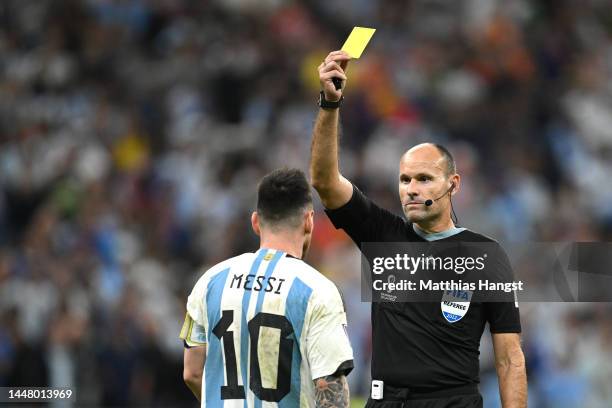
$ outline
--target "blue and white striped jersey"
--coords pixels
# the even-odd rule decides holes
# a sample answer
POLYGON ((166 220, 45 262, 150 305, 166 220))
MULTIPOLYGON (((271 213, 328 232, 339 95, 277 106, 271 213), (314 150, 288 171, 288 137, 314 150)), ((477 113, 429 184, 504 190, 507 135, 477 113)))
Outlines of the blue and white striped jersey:
POLYGON ((302 261, 277 250, 263 248, 255 253, 246 253, 223 262, 208 270, 197 282, 187 302, 187 317, 180 335, 189 346, 207 344, 202 391, 202 407, 248 408, 263 407, 314 407, 314 379, 333 374, 339 370, 348 373, 353 366, 353 354, 346 331, 346 316, 340 294, 335 284, 302 261))

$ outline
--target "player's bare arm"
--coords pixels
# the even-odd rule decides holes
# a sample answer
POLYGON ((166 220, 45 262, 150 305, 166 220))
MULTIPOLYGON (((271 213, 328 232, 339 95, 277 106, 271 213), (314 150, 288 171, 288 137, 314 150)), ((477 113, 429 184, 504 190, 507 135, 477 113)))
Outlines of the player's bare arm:
MULTIPOLYGON (((330 209, 338 208, 347 203, 352 195, 352 184, 340 174, 338 159, 338 138, 339 116, 338 109, 328 109, 320 108, 314 127, 311 150, 311 158, 310 169, 311 183, 318 193, 324 206, 330 209)), ((340 100, 347 78, 345 74, 345 70, 351 57, 345 51, 334 51, 327 56, 325 60, 318 68, 320 83, 326 100, 334 102, 340 100), (336 90, 332 81, 334 77, 342 79, 342 89, 336 90)))
POLYGON ((202 379, 203 369, 205 361, 206 351, 206 346, 200 346, 196 347, 184 348, 184 364, 183 377, 186 384, 199 401, 201 401, 202 379))
POLYGON ((338 376, 330 375, 331 376, 322 377, 314 380, 315 388, 315 402, 317 408, 345 408, 349 406, 349 389, 347 380, 345 375, 338 376))
POLYGON ((513 333, 497 333, 492 334, 495 358, 496 369, 499 381, 500 396, 503 408, 527 408, 527 381, 525 363, 525 359, 521 347, 519 334, 513 333))

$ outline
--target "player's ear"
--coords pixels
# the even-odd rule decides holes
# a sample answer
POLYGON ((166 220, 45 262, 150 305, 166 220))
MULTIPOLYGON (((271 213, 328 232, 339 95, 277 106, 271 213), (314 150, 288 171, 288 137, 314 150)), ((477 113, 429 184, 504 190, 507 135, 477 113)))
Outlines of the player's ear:
POLYGON ((313 232, 314 226, 314 210, 309 210, 305 212, 304 217, 304 230, 305 234, 310 234, 313 232))
POLYGON ((257 213, 258 212, 254 211, 251 216, 251 222, 254 233, 259 236, 261 235, 261 231, 259 218, 257 213))

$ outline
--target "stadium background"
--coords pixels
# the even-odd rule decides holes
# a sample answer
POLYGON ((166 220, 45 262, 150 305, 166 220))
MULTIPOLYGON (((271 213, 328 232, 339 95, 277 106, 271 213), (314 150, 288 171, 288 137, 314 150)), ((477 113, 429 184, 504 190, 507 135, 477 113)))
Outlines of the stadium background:
MULTIPOLYGON (((509 242, 582 240, 609 241, 612 236, 612 8, 606 0, 525 1, 521 0, 412 1, 268 0, 65 0, 4 0, 0 10, 0 385, 70 385, 77 389, 80 406, 195 406, 181 378, 182 346, 177 337, 183 317, 185 299, 197 276, 197 269, 258 246, 249 224, 257 180, 268 171, 284 164, 307 169, 311 129, 317 109, 317 66, 328 52, 338 48, 354 24, 379 28, 363 59, 351 63, 342 118, 344 132, 341 157, 343 172, 381 205, 399 212, 396 188, 397 160, 404 149, 425 139, 445 143, 456 155, 464 187, 454 202, 462 224, 509 242)), ((608 304, 524 304, 522 310, 531 407, 612 407, 612 307, 608 304)), ((359 303, 358 252, 345 236, 332 228, 318 206, 314 243, 308 260, 340 285, 345 295, 357 368, 350 377, 353 395, 367 395, 369 349, 369 305, 359 303)), ((489 334, 485 333, 482 346, 482 387, 486 407, 499 407, 489 334)))

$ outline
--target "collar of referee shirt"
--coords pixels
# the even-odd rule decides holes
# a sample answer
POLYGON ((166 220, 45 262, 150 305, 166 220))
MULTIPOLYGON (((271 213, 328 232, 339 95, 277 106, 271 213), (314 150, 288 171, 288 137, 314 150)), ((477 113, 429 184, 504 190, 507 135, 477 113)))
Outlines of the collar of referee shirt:
POLYGON ((455 226, 447 230, 435 233, 431 233, 429 234, 425 232, 419 228, 414 224, 412 224, 414 232, 422 238, 428 241, 434 241, 444 239, 457 234, 461 232, 467 229, 463 227, 457 227, 455 226))

